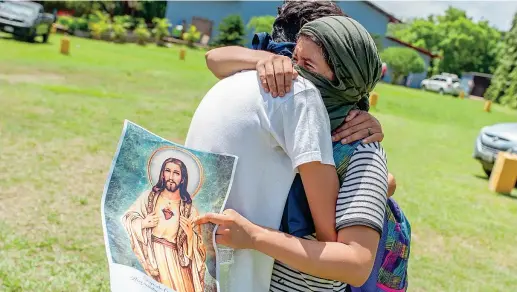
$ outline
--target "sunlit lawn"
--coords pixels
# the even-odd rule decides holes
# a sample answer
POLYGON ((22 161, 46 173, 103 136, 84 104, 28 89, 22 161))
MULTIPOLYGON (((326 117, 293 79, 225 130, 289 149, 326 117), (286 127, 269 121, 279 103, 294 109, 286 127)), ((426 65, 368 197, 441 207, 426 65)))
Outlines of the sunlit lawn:
MULTIPOLYGON (((177 142, 183 142, 193 112, 203 95, 217 80, 205 69, 203 51, 188 50, 186 61, 178 61, 179 47, 161 48, 154 46, 119 45, 75 38, 71 38, 71 56, 59 55, 59 37, 54 36, 49 44, 28 44, 0 38, 0 291, 108 291, 109 281, 100 216, 100 200, 104 183, 118 140, 124 119, 128 119, 164 137, 177 142)), ((382 122, 386 135, 384 146, 387 150, 390 170, 397 177, 398 187, 395 197, 404 209, 412 224, 413 237, 410 266, 410 291, 512 291, 517 285, 517 253, 514 246, 517 241, 517 191, 511 196, 493 194, 487 190, 487 181, 480 166, 471 157, 475 137, 482 126, 498 122, 517 120, 517 112, 495 106, 491 114, 482 112, 483 104, 477 101, 459 99, 383 84, 376 89, 380 94, 378 108, 374 113, 382 122)))

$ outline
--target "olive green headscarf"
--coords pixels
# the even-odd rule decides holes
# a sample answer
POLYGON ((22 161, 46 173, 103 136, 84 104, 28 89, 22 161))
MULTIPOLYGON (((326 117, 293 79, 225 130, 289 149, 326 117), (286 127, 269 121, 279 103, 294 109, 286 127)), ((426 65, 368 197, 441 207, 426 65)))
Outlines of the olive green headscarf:
POLYGON ((311 35, 318 39, 329 54, 329 58, 335 77, 332 81, 319 74, 308 71, 301 67, 295 66, 301 76, 309 80, 319 89, 330 118, 332 130, 336 129, 343 121, 350 110, 356 107, 359 102, 368 104, 369 93, 380 79, 382 64, 374 41, 365 28, 356 21, 350 18, 342 16, 328 16, 305 24, 300 31, 300 35, 311 35))

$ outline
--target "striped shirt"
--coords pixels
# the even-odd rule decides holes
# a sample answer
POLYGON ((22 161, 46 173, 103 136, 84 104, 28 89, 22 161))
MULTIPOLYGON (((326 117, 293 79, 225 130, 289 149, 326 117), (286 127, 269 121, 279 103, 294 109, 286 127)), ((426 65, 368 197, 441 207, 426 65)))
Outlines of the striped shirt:
MULTIPOLYGON (((378 142, 367 144, 359 144, 352 156, 346 172, 346 177, 340 188, 336 208, 336 227, 338 231, 346 227, 359 225, 371 227, 381 234, 383 229, 384 216, 386 207, 388 184, 388 173, 385 152, 378 142)), ((347 284, 340 282, 316 277, 297 271, 278 261, 275 261, 271 279, 270 292, 281 292, 294 291, 299 292, 326 291, 345 291, 347 284)), ((303 238, 316 241, 315 234, 303 238)))

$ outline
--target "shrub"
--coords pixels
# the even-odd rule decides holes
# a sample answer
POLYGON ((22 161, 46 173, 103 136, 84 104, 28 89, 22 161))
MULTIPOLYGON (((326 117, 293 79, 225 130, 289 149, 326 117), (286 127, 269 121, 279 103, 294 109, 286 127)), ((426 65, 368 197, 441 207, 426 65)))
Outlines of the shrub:
POLYGON ((152 31, 157 43, 157 45, 162 46, 164 45, 163 38, 170 35, 169 31, 169 27, 171 26, 167 18, 160 18, 154 17, 156 18, 153 18, 154 27, 152 31))
POLYGON ((131 17, 127 15, 123 16, 116 16, 113 18, 113 22, 114 21, 112 26, 113 30, 113 37, 116 41, 121 42, 125 42, 127 35, 127 30, 131 25, 131 17))
POLYGON ((97 39, 101 39, 102 35, 106 32, 107 32, 111 30, 111 24, 110 19, 108 14, 100 12, 101 11, 95 11, 94 14, 89 15, 89 21, 88 26, 93 38, 97 39))
POLYGON ((230 15, 223 19, 219 26, 219 34, 215 41, 214 40, 214 45, 218 46, 241 45, 245 43, 244 37, 245 35, 245 31, 244 24, 241 17, 238 15, 230 15))
POLYGON ((71 31, 74 25, 75 19, 74 21, 74 17, 70 16, 61 16, 57 18, 57 23, 61 25, 68 30, 70 30, 71 31))
POLYGON ((139 22, 134 31, 134 32, 138 39, 138 43, 141 45, 145 45, 145 44, 151 35, 151 34, 144 20, 143 19, 139 19, 139 22))
POLYGON ((183 34, 183 39, 188 42, 189 47, 190 46, 193 46, 193 43, 199 41, 201 35, 200 33, 194 25, 190 25, 189 30, 183 34))
POLYGON ((82 31, 88 31, 88 20, 85 16, 81 17, 75 18, 75 29, 82 31))

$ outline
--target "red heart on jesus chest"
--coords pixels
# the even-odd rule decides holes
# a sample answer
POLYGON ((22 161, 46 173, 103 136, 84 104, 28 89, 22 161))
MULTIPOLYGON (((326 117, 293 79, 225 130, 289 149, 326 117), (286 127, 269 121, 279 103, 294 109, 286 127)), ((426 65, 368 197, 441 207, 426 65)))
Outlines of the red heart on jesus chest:
POLYGON ((174 216, 173 210, 172 212, 170 209, 164 209, 166 208, 162 209, 162 211, 164 214, 165 219, 168 220, 173 216, 174 216))

